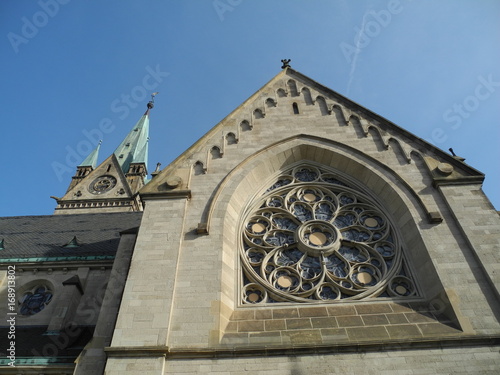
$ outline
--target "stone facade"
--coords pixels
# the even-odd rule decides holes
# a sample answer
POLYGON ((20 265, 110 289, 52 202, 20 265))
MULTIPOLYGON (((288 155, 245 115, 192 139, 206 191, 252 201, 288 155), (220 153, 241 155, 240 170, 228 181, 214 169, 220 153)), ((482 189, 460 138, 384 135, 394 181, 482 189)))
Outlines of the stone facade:
MULTIPOLYGON (((499 288, 500 218, 480 188, 485 176, 470 166, 290 68, 286 68, 146 184, 139 193, 144 210, 137 235, 127 239, 131 245, 119 251, 110 273, 104 301, 96 318, 94 336, 79 355, 76 366, 59 373, 164 375, 169 374, 316 374, 335 373, 404 374, 497 373, 500 366, 500 309, 499 288), (309 220, 339 237, 339 245, 326 255, 325 233, 319 231, 317 247, 298 244, 302 238, 298 233, 308 222, 294 219, 298 229, 290 230, 286 244, 270 238, 274 215, 289 214, 297 204, 282 184, 283 174, 290 174, 290 180, 297 179, 294 167, 325 171, 347 194, 363 196, 350 227, 340 227, 335 221, 309 220), (307 269, 296 260, 280 266, 289 249, 299 249, 300 256, 319 259, 316 266, 330 282, 303 274, 307 269), (260 258, 250 268, 243 263, 248 250, 265 255, 275 251, 274 268, 267 269, 260 258), (292 290, 299 284, 319 289, 314 298, 302 298, 292 290), (267 212, 271 218, 253 229, 249 224, 252 212, 267 212), (364 257, 340 257, 342 246, 359 250, 364 257), (344 264, 347 275, 332 274, 332 259, 344 264), (393 246, 395 255, 378 254, 375 249, 382 243, 393 246), (283 193, 283 208, 268 203, 275 191, 283 193), (276 284, 269 280, 282 268, 289 276, 276 284), (369 236, 364 239, 347 237, 349 230, 369 236), (332 293, 328 296, 317 287, 322 283, 332 293), (371 223, 362 220, 362 215, 373 217, 371 223), (397 287, 396 280, 412 280, 397 287), (258 271, 269 279, 259 279, 258 271)), ((332 210, 341 210, 353 203, 341 203, 341 194, 324 180, 297 180, 297 186, 310 194, 301 204, 316 209, 313 191, 329 191, 332 210)), ((57 371, 54 366, 46 366, 47 371, 57 371)))
POLYGON ((268 374, 356 373, 360 371, 371 373, 496 373, 500 367, 497 275, 500 219, 480 189, 484 176, 460 160, 437 149, 393 124, 289 68, 283 71, 223 120, 157 176, 141 192, 145 211, 111 346, 107 348, 106 374, 172 374, 187 373, 239 374, 246 373, 268 374), (242 297, 243 274, 240 256, 244 226, 243 218, 253 200, 264 193, 285 170, 304 163, 327 169, 365 189, 397 226, 408 265, 418 285, 419 295, 409 298, 384 296, 357 300, 343 300, 294 304, 285 302, 244 304, 242 297))

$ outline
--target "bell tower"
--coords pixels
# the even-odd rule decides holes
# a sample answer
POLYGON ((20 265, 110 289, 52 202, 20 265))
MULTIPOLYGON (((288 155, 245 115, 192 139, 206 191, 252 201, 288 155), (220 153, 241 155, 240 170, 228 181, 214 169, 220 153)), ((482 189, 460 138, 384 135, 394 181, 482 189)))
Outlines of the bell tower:
POLYGON ((157 93, 153 93, 147 105, 147 110, 112 154, 96 167, 101 141, 97 146, 77 168, 66 193, 62 198, 53 197, 58 202, 54 214, 94 213, 99 212, 119 212, 142 211, 144 207, 137 193, 147 182, 147 169, 149 130, 149 114, 154 105, 154 98, 157 93))

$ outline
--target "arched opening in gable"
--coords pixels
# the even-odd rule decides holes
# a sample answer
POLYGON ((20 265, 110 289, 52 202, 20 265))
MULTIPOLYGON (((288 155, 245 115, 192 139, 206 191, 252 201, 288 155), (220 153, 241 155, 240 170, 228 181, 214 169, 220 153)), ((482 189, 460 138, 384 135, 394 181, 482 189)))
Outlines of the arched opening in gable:
POLYGON ((229 332, 233 332, 232 314, 244 314, 247 309, 271 309, 284 308, 308 309, 314 306, 357 306, 383 303, 389 310, 404 303, 419 312, 422 305, 426 311, 439 307, 433 319, 444 319, 455 327, 460 327, 455 311, 442 285, 417 225, 426 218, 425 210, 416 193, 407 185, 393 183, 399 177, 375 160, 367 158, 359 151, 353 150, 335 142, 299 136, 274 145, 241 163, 225 180, 216 195, 211 210, 225 211, 225 216, 216 220, 222 224, 209 232, 222 240, 221 302, 227 314, 221 317, 221 339, 226 325, 229 332), (225 202, 217 197, 230 197, 225 202))

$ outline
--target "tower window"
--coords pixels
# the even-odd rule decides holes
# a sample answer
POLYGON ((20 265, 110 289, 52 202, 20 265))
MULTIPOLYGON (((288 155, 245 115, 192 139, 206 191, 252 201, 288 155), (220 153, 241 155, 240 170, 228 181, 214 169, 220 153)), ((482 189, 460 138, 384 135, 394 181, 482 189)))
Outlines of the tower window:
POLYGON ((299 114, 299 111, 297 103, 294 102, 292 105, 293 109, 293 113, 295 114, 299 114))

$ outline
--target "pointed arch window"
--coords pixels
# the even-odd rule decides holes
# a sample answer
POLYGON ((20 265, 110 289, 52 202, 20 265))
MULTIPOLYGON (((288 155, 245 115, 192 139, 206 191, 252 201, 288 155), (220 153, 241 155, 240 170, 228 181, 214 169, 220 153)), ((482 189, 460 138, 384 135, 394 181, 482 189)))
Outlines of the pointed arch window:
POLYGON ((380 298, 405 298, 418 296, 418 290, 405 260, 398 230, 384 210, 367 192, 325 168, 309 164, 302 164, 286 171, 259 197, 255 198, 248 208, 243 218, 240 257, 242 265, 242 304, 289 302, 315 303, 380 298))
POLYGON ((298 96, 299 94, 297 88, 297 86, 295 81, 290 79, 287 83, 289 91, 292 97, 293 96, 298 96))

